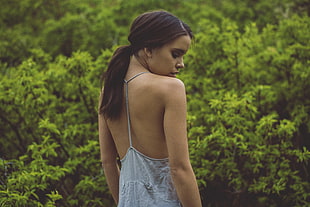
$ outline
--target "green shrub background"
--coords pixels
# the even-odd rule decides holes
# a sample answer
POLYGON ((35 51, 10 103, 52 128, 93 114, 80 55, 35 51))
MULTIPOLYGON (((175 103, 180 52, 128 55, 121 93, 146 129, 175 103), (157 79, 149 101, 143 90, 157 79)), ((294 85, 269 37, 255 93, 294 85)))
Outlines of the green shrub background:
POLYGON ((238 206, 243 207, 275 207, 310 206, 309 165, 310 155, 310 5, 308 0, 182 0, 116 0, 62 0, 0 0, 0 206, 32 207, 73 206, 81 207, 114 206, 103 175, 100 162, 97 125, 97 107, 101 74, 106 70, 107 64, 116 46, 126 44, 129 27, 133 19, 142 12, 157 9, 162 9, 172 12, 190 25, 195 33, 195 40, 185 59, 186 68, 181 71, 179 77, 186 84, 188 104, 188 132, 191 161, 198 180, 203 206, 216 207, 238 206))

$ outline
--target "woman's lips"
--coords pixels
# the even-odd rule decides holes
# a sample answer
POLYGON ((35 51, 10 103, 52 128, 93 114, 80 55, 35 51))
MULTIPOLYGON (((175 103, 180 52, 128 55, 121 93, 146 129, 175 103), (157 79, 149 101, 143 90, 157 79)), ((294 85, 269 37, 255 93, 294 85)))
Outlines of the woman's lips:
POLYGON ((176 77, 176 75, 180 72, 171 72, 169 76, 176 77))

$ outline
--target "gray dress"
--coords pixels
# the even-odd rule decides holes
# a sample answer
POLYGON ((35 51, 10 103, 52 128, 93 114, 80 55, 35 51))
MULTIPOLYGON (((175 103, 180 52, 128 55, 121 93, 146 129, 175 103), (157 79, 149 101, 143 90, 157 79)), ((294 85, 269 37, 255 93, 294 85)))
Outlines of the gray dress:
POLYGON ((172 182, 170 171, 168 158, 158 159, 151 158, 143 154, 132 146, 131 130, 129 109, 128 90, 128 84, 130 81, 146 72, 144 72, 136 75, 127 81, 125 79, 126 99, 126 106, 128 126, 128 133, 130 146, 125 156, 121 161, 121 167, 119 187, 119 200, 118 207, 180 207, 181 205, 172 182))

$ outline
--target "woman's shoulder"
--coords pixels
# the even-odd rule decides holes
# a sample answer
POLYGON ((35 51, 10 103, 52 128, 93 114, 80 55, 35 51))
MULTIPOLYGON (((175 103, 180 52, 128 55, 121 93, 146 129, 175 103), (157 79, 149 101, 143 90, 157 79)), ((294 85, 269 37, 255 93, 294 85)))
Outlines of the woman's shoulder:
POLYGON ((172 77, 163 76, 155 75, 152 80, 148 82, 149 87, 150 87, 148 91, 153 95, 159 99, 160 99, 165 102, 172 100, 178 97, 183 99, 186 95, 184 83, 180 79, 172 77))
POLYGON ((164 93, 168 93, 180 91, 185 91, 185 87, 183 81, 177 78, 165 76, 154 75, 154 79, 152 82, 153 87, 155 87, 158 91, 159 92, 164 93))

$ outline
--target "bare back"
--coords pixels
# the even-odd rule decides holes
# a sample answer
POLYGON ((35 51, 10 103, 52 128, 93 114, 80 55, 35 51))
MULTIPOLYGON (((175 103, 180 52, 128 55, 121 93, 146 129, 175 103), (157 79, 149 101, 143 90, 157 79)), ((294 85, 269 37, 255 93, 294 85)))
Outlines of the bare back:
MULTIPOLYGON (((128 90, 129 106, 131 127, 132 143, 133 147, 145 155, 154 158, 164 158, 168 157, 167 149, 163 124, 164 114, 164 104, 162 96, 165 88, 160 84, 173 79, 169 77, 165 77, 149 73, 145 73, 137 77, 128 83, 128 90)), ((125 98, 125 92, 124 90, 123 108, 119 119, 113 121, 109 120, 106 122, 111 133, 117 149, 120 158, 124 157, 129 147, 128 131, 125 98)), ((129 72, 126 77, 128 81, 133 75, 129 72)))

